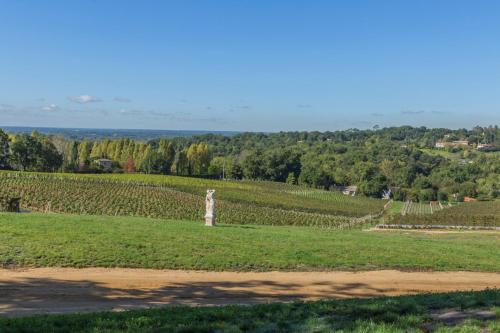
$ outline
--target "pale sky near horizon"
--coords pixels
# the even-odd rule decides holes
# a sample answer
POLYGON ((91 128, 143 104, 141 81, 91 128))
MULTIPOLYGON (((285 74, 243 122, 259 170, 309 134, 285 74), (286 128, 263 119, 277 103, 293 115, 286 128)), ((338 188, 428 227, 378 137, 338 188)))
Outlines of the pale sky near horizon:
POLYGON ((90 1, 0 1, 0 126, 19 126, 225 130, 249 131, 324 130, 400 125, 456 128, 500 124, 500 1, 304 1, 90 1))

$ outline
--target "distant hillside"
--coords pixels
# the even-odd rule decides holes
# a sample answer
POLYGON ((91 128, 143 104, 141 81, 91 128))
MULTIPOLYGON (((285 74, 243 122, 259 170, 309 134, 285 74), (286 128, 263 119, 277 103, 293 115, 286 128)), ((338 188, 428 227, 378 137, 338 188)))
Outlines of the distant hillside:
POLYGON ((165 137, 189 137, 197 135, 212 134, 219 134, 227 136, 231 136, 239 133, 240 132, 228 131, 217 131, 195 130, 162 130, 140 129, 97 129, 75 128, 37 127, 21 127, 1 126, 5 131, 11 133, 23 133, 30 134, 35 130, 45 135, 60 135, 66 138, 76 140, 91 139, 107 139, 127 137, 128 138, 138 140, 150 140, 165 137))

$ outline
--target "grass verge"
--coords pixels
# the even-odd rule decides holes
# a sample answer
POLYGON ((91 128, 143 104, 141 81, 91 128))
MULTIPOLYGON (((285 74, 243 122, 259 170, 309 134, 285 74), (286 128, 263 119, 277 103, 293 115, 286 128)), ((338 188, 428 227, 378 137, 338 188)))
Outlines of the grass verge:
POLYGON ((335 230, 301 227, 288 227, 223 225, 213 228, 204 227, 202 222, 179 221, 129 217, 86 216, 49 214, 25 214, 1 213, 0 218, 0 266, 7 267, 23 266, 100 267, 120 267, 170 269, 196 269, 222 271, 285 270, 359 270, 384 269, 455 271, 459 270, 482 271, 498 271, 500 264, 500 234, 457 233, 449 234, 433 234, 398 232, 367 232, 359 230, 335 230))
POLYGON ((201 307, 197 308, 185 307, 173 307, 116 313, 109 312, 88 314, 56 315, 9 319, 0 319, 0 331, 4 333, 25 332, 142 332, 308 332, 418 332, 426 331, 443 332, 500 332, 500 290, 488 290, 479 292, 466 292, 366 299, 336 300, 309 302, 298 302, 287 304, 280 303, 250 306, 201 307), (475 309, 486 309, 496 312, 496 319, 485 321, 470 319, 447 324, 432 317, 432 313, 446 310, 451 308, 460 310, 475 309))

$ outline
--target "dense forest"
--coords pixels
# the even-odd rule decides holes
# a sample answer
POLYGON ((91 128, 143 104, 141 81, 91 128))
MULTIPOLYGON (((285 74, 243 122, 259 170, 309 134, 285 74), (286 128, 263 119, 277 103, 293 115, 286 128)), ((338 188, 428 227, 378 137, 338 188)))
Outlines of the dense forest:
POLYGON ((369 130, 351 130, 328 132, 243 133, 231 136, 208 134, 189 137, 165 138, 146 141, 139 141, 128 138, 92 140, 86 139, 77 141, 58 136, 48 136, 35 132, 31 134, 8 134, 0 129, 0 169, 51 172, 134 172, 231 179, 267 180, 305 185, 318 188, 332 189, 337 186, 356 185, 359 193, 377 198, 389 190, 396 200, 462 200, 465 196, 483 199, 500 198, 500 153, 493 151, 500 146, 500 129, 496 126, 457 130, 418 128, 404 126, 369 130), (478 151, 478 144, 488 144, 489 151, 478 151), (444 142, 445 148, 435 148, 437 142, 444 142), (108 164, 103 165, 102 159, 109 159, 108 164))

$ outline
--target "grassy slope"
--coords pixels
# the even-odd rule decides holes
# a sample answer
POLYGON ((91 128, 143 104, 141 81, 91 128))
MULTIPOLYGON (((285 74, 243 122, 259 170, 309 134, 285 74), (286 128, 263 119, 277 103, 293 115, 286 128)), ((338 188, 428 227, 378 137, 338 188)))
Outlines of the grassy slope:
POLYGON ((391 297, 368 299, 336 300, 286 304, 279 303, 253 306, 236 306, 191 308, 187 307, 168 307, 161 309, 108 313, 41 316, 12 319, 0 319, 0 331, 5 333, 24 332, 139 332, 143 333, 154 332, 294 332, 317 332, 420 332, 423 327, 430 327, 441 333, 450 332, 500 332, 500 290, 491 290, 479 292, 470 292, 430 295, 391 297), (491 309, 497 313, 497 320, 481 321, 472 319, 445 327, 442 323, 430 316, 431 312, 446 310, 451 308, 466 309, 491 309))
POLYGON ((461 233, 455 234, 406 234, 402 232, 375 233, 356 230, 342 231, 297 227, 247 226, 225 225, 215 228, 204 227, 201 222, 155 220, 143 218, 28 214, 5 214, 0 214, 0 266, 17 265, 23 266, 128 267, 222 270, 271 270, 364 269, 397 268, 411 270, 461 270, 498 271, 500 264, 500 235, 494 234, 461 233))
POLYGON ((400 214, 403 208, 405 203, 401 201, 393 201, 390 205, 388 210, 386 212, 387 215, 396 215, 400 214))

